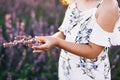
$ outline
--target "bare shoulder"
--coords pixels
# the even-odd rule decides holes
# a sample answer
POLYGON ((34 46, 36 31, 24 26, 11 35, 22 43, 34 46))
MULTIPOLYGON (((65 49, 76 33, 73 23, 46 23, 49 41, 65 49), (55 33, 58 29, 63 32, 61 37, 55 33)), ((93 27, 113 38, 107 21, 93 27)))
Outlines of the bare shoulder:
POLYGON ((116 9, 118 9, 118 3, 117 0, 111 0, 110 2, 109 0, 105 0, 103 1, 103 6, 106 9, 115 11, 116 9), (115 10, 114 10, 115 9, 115 10))
POLYGON ((98 13, 97 21, 100 26, 106 31, 108 32, 112 32, 114 28, 114 27, 119 15, 119 12, 117 0, 113 0, 109 1, 110 0, 104 0, 100 7, 99 8, 97 13, 98 13))

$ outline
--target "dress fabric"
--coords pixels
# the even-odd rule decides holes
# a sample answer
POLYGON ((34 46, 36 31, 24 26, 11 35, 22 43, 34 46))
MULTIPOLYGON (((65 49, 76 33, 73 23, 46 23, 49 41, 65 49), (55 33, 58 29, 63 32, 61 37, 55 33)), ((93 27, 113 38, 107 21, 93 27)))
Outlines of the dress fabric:
POLYGON ((90 42, 94 43, 98 45, 104 46, 104 48, 101 52, 97 58, 93 59, 89 59, 84 57, 78 56, 74 54, 69 52, 62 49, 61 52, 59 60, 59 80, 111 80, 111 71, 109 61, 108 53, 108 49, 111 45, 110 43, 110 39, 111 33, 104 31, 96 21, 95 14, 97 10, 97 8, 96 7, 85 11, 81 11, 77 8, 75 3, 74 3, 70 5, 69 5, 67 10, 66 11, 65 17, 62 24, 59 28, 59 30, 63 32, 66 37, 65 41, 73 42, 77 44, 86 44, 86 45, 90 42))

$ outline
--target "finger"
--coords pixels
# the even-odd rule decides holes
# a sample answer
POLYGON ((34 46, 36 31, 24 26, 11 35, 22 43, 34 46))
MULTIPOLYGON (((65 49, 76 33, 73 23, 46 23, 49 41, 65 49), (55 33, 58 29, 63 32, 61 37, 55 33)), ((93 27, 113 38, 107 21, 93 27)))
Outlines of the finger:
POLYGON ((43 44, 39 46, 32 46, 33 49, 45 50, 49 49, 48 48, 48 45, 47 44, 43 44))
POLYGON ((33 53, 39 53, 44 52, 44 50, 33 50, 33 53))
POLYGON ((45 48, 46 49, 34 48, 32 49, 35 51, 43 51, 41 52, 45 51, 49 50, 45 48))
POLYGON ((41 48, 39 47, 41 46, 32 46, 32 48, 36 50, 41 48))

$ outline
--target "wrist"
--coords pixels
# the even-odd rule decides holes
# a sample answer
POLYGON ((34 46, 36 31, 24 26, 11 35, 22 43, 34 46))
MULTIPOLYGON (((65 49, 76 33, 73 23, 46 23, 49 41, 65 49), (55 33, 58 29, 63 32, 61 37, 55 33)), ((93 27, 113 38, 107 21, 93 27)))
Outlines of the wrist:
POLYGON ((54 44, 55 46, 59 46, 59 38, 52 36, 54 39, 54 44))

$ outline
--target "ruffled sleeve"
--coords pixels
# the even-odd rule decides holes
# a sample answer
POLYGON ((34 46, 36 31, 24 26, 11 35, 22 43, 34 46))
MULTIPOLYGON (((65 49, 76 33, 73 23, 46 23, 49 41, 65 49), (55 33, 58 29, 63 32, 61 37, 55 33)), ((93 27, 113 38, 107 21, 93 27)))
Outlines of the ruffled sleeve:
POLYGON ((66 34, 66 29, 68 28, 70 15, 69 16, 70 12, 70 8, 69 5, 65 13, 64 19, 61 25, 58 29, 58 30, 63 32, 65 36, 66 34))
POLYGON ((110 47, 111 45, 110 41, 111 33, 104 31, 100 26, 99 24, 98 26, 98 24, 95 19, 92 27, 93 28, 92 32, 90 36, 90 42, 94 43, 101 46, 110 47))
POLYGON ((112 46, 120 46, 120 16, 115 25, 115 27, 113 33, 111 37, 111 42, 112 46))

